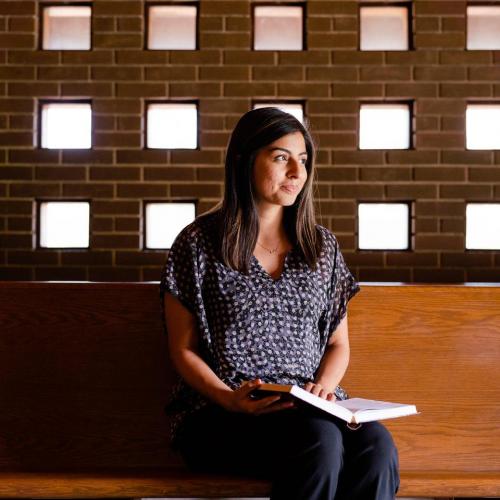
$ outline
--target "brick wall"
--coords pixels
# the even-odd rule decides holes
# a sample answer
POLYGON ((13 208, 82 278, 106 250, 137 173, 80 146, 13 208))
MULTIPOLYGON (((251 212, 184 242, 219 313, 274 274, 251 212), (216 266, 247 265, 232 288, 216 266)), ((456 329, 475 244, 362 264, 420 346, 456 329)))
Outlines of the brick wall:
POLYGON ((468 100, 500 100, 500 51, 465 51, 465 1, 456 0, 417 0, 413 1, 413 52, 358 52, 358 1, 312 0, 307 1, 307 50, 302 52, 251 51, 251 3, 245 0, 201 0, 200 8, 199 51, 144 51, 144 2, 139 0, 97 0, 93 2, 93 51, 38 51, 39 1, 0 1, 0 279, 43 280, 157 280, 167 252, 141 250, 143 200, 198 199, 199 213, 212 206, 222 194, 224 148, 237 119, 251 107, 252 99, 303 99, 315 138, 319 141, 317 199, 320 221, 336 232, 348 264, 360 280, 439 282, 500 280, 500 251, 465 251, 465 201, 500 201, 500 151, 465 151, 465 105, 468 100), (356 201, 413 201, 413 252, 355 251, 356 201), (36 148, 38 100, 50 98, 89 98, 93 107, 93 151, 43 150, 36 148), (34 250, 35 204, 36 199, 91 199, 91 250, 34 250), (358 102, 385 99, 414 100, 414 150, 390 151, 357 151, 358 102), (199 100, 200 149, 191 151, 143 150, 145 101, 158 98, 199 100))

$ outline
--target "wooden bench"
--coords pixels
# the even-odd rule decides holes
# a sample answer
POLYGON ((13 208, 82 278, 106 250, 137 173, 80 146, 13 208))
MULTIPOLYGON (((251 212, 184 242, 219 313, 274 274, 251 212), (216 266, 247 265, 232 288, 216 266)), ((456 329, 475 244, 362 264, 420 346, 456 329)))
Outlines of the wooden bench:
MULTIPOLYGON (((0 498, 266 497, 271 489, 268 482, 246 478, 193 474, 184 468, 180 459, 169 447, 167 419, 163 411, 173 379, 160 317, 158 283, 0 282, 0 498)), ((386 422, 399 446, 401 473, 400 496, 447 497, 500 495, 500 286, 449 286, 362 284, 362 292, 350 302, 351 365, 343 384, 352 395, 414 403, 422 414, 386 422)))

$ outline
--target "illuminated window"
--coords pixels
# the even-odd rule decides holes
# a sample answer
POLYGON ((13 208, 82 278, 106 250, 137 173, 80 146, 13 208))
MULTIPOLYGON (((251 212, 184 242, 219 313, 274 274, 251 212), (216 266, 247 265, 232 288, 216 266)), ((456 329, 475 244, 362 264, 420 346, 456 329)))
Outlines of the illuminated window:
POLYGON ((303 104, 297 104, 289 103, 291 104, 283 103, 257 103, 253 105, 253 109, 257 109, 267 107, 276 107, 283 111, 288 113, 292 115, 296 118, 302 123, 304 117, 303 104))
POLYGON ((410 213, 408 204, 398 203, 359 203, 358 208, 358 248, 361 250, 406 250, 410 248, 409 239, 409 235, 410 213))
POLYGON ((146 240, 145 247, 148 249, 170 249, 176 237, 183 228, 192 222, 195 218, 195 203, 189 203, 173 202, 171 203, 148 203, 146 206, 146 219, 145 223, 146 231, 145 230, 146 240))
POLYGON ((360 50, 409 50, 409 11, 408 7, 402 6, 369 6, 360 8, 360 50))
POLYGON ((40 247, 45 248, 89 248, 89 230, 90 206, 88 202, 41 202, 39 217, 40 215, 39 225, 40 229, 39 240, 40 247))
POLYGON ((197 108, 196 104, 180 103, 159 103, 148 105, 147 114, 147 148, 172 149, 197 149, 197 108))
POLYGON ((500 105, 486 104, 479 104, 475 105, 469 104, 466 110, 466 148, 473 150, 500 149, 500 105))
POLYGON ((254 50, 303 50, 303 8, 300 6, 256 6, 254 10, 254 50))
POLYGON ((474 203, 472 204, 467 204, 466 211, 466 249, 491 250, 500 250, 500 203, 474 203))
POLYGON ((52 149, 87 149, 91 148, 91 138, 92 132, 91 128, 92 114, 90 103, 47 103, 42 105, 41 110, 41 147, 52 149))
POLYGON ((42 43, 43 50, 90 50, 91 46, 91 6, 63 5, 65 6, 48 6, 43 8, 43 17, 42 28, 43 32, 42 43))
POLYGON ((196 26, 197 6, 163 5, 151 5, 148 10, 148 32, 147 49, 179 49, 188 50, 196 49, 196 26))
POLYGON ((496 6, 491 5, 489 6, 467 6, 467 49, 474 50, 496 50, 500 49, 500 5, 496 6))
POLYGON ((359 149, 406 149, 410 148, 411 131, 411 116, 409 104, 362 104, 360 108, 359 141, 359 149))

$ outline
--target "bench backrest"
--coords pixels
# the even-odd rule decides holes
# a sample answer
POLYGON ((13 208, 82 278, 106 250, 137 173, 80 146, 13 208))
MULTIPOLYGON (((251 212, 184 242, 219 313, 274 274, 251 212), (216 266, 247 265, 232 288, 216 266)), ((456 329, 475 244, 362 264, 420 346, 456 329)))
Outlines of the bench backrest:
MULTIPOLYGON (((163 411, 173 379, 160 314, 157 283, 112 283, 0 282, 0 469, 16 471, 167 467, 181 464, 179 457, 169 448, 167 419, 163 411)), ((500 467, 500 376, 500 286, 447 286, 362 284, 362 291, 349 305, 349 323, 351 343, 351 363, 343 385, 351 395, 416 404, 422 414, 385 422, 395 437, 400 453, 401 470, 410 471, 498 471, 500 467)))

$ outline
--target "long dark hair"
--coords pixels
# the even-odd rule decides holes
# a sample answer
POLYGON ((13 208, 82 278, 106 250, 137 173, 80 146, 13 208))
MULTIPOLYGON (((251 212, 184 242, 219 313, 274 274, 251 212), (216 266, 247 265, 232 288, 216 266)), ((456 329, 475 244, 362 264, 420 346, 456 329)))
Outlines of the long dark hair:
POLYGON ((307 173, 307 180, 293 205, 284 207, 284 229, 293 246, 298 246, 310 268, 314 269, 322 248, 321 235, 316 227, 312 189, 315 172, 314 167, 315 145, 308 128, 307 121, 305 126, 292 115, 274 107, 266 107, 249 111, 240 118, 231 135, 227 149, 225 163, 225 185, 224 198, 209 213, 217 212, 219 219, 219 233, 218 244, 221 258, 225 265, 244 273, 248 274, 250 262, 259 232, 259 221, 252 188, 252 172, 255 159, 259 150, 277 140, 285 135, 299 131, 303 135, 307 153, 306 169, 307 173))

